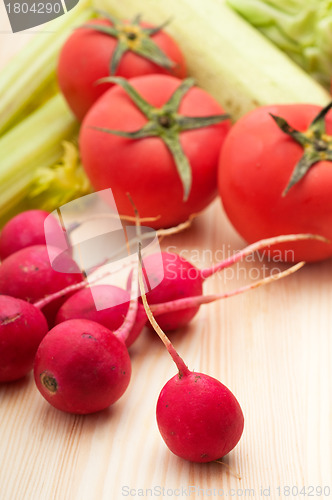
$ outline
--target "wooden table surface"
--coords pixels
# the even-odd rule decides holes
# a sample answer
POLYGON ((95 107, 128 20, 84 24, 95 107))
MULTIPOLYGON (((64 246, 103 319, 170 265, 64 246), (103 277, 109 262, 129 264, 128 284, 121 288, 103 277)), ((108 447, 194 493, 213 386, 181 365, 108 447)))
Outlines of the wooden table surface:
MULTIPOLYGON (((290 498, 319 497, 319 486, 332 496, 332 329, 332 260, 307 266, 284 280, 221 302, 203 306, 194 320, 186 330, 172 334, 171 339, 191 369, 204 372, 219 379, 233 391, 241 404, 245 417, 245 431, 237 447, 223 460, 225 464, 192 464, 174 456, 167 448, 158 432, 155 417, 155 406, 159 392, 168 379, 176 373, 175 367, 158 337, 147 329, 130 350, 133 371, 130 385, 124 396, 109 410, 87 416, 75 416, 55 410, 38 393, 31 374, 22 380, 0 385, 0 499, 116 500, 127 497, 161 498, 180 497, 201 498, 246 497, 290 498)), ((171 246, 201 268, 245 245, 231 227, 223 212, 220 200, 216 200, 187 232, 162 240, 163 249, 171 246)), ((257 262, 241 262, 236 268, 207 280, 205 291, 209 293, 222 292, 250 282, 265 263, 257 262)), ((32 37, 31 33, 11 34, 2 4, 0 7, 0 60, 1 66, 32 37)))

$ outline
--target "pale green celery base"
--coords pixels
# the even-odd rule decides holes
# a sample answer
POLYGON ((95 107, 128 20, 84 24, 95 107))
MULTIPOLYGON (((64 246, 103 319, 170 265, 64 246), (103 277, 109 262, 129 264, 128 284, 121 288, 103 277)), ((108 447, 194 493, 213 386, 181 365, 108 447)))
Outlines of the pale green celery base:
POLYGON ((1 156, 0 171, 0 218, 26 195, 36 170, 41 167, 50 167, 60 160, 63 153, 62 140, 69 140, 77 134, 79 125, 68 108, 62 96, 57 94, 36 111, 11 130, 0 139, 0 152, 1 156))

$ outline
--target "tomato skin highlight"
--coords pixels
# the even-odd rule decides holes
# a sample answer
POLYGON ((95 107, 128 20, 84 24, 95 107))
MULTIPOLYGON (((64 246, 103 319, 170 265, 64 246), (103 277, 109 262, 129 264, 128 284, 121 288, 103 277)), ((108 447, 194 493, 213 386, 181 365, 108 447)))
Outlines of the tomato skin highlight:
MULTIPOLYGON (((282 234, 299 233, 311 233, 320 235, 332 240, 332 161, 320 161, 313 165, 304 177, 282 197, 295 166, 303 154, 303 147, 290 137, 281 131, 269 113, 282 117, 295 129, 304 132, 322 108, 318 106, 305 104, 291 105, 265 106, 248 113, 235 124, 225 141, 219 160, 218 183, 219 191, 226 214, 238 233, 249 243, 265 238, 282 234)), ((284 244, 275 247, 268 254, 285 261, 315 261, 324 259, 332 256, 332 244, 309 240, 284 244)), ((332 135, 332 114, 328 113, 325 119, 326 135, 332 135)))
MULTIPOLYGON (((221 146, 230 128, 229 119, 216 125, 180 133, 181 144, 191 166, 193 180, 188 201, 183 201, 183 187, 172 155, 160 137, 151 137, 135 140, 117 136, 92 129, 96 127, 127 131, 134 131, 143 127, 147 121, 122 88, 117 86, 106 92, 91 109, 82 123, 79 142, 82 162, 92 184, 97 191, 111 187, 119 213, 126 215, 133 215, 133 209, 126 193, 130 193, 141 217, 160 217, 155 223, 148 224, 156 228, 173 226, 187 220, 190 215, 200 211, 208 205, 217 195, 217 164, 221 146)), ((162 75, 150 75, 129 80, 131 84, 151 105, 159 108, 165 104, 182 81, 174 77, 162 75)), ((179 108, 179 114, 187 116, 206 116, 225 113, 218 103, 202 89, 193 86, 184 97, 179 108)))
MULTIPOLYGON (((101 95, 115 84, 109 83, 96 84, 99 79, 110 76, 110 62, 117 43, 117 38, 102 33, 95 30, 81 27, 73 32, 63 46, 58 59, 57 75, 60 88, 75 116, 82 121, 86 113, 101 95)), ((152 36, 153 41, 176 64, 172 70, 166 69, 150 61, 131 51, 127 51, 123 56, 116 71, 114 76, 121 76, 127 79, 148 74, 171 74, 179 78, 185 78, 187 72, 184 58, 177 44, 168 34, 161 30, 152 36)), ((113 26, 107 19, 94 19, 92 23, 108 26, 113 26)), ((152 27, 146 23, 141 23, 141 27, 152 27)))

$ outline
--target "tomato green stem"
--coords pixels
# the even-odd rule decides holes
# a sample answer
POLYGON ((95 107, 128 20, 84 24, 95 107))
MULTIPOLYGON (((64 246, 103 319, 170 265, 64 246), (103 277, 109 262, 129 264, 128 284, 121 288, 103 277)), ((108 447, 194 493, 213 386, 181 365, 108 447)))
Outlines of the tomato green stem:
POLYGON ((169 20, 156 27, 150 28, 145 28, 141 26, 141 15, 136 15, 130 23, 122 21, 106 12, 97 10, 96 12, 108 20, 112 26, 107 26, 96 23, 89 23, 81 27, 94 30, 117 39, 117 43, 110 61, 110 75, 114 75, 124 55, 127 51, 131 51, 165 69, 171 69, 175 67, 176 63, 169 58, 158 46, 151 38, 168 24, 169 20))
POLYGON ((185 78, 181 83, 178 88, 174 91, 170 98, 167 102, 163 107, 164 114, 165 113, 172 113, 179 108, 180 104, 181 104, 182 100, 187 93, 195 84, 195 80, 192 78, 185 78))
POLYGON ((184 192, 184 200, 188 199, 192 183, 192 173, 190 165, 188 160, 182 148, 179 137, 178 133, 168 134, 164 133, 162 137, 163 140, 172 154, 177 167, 178 174, 179 174, 183 186, 184 192))
POLYGON ((286 120, 281 117, 270 114, 280 129, 285 133, 291 137, 304 148, 303 155, 295 166, 287 186, 283 192, 282 196, 286 195, 290 189, 304 177, 313 165, 320 161, 332 161, 332 137, 326 134, 325 117, 332 106, 332 101, 321 110, 311 123, 306 132, 301 132, 295 129, 288 124, 286 120))
POLYGON ((171 19, 168 19, 156 27, 148 28, 142 28, 143 31, 150 36, 151 36, 157 33, 166 27, 171 21, 171 19))
POLYGON ((99 16, 109 20, 113 25, 116 25, 118 23, 118 19, 115 15, 114 17, 110 12, 96 8, 94 10, 97 15, 99 15, 99 16))
POLYGON ((142 97, 126 79, 118 77, 109 77, 100 79, 99 82, 109 82, 117 84, 122 87, 137 107, 149 121, 140 129, 132 132, 95 127, 92 127, 96 130, 120 136, 131 139, 141 139, 147 137, 159 137, 165 144, 171 153, 179 176, 181 180, 184 194, 183 198, 185 202, 189 198, 192 182, 192 174, 190 164, 182 148, 180 137, 180 132, 202 128, 214 125, 229 118, 228 114, 222 114, 199 117, 184 116, 178 113, 178 110, 184 97, 187 93, 194 85, 194 80, 190 78, 184 80, 173 93, 168 101, 160 108, 155 108, 142 97))

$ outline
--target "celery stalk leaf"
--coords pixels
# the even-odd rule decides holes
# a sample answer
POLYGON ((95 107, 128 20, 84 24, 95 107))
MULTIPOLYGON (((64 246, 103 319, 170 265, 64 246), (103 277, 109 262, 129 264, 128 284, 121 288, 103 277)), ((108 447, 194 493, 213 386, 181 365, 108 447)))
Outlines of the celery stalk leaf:
POLYGON ((247 20, 251 24, 259 30, 319 82, 329 88, 332 74, 332 0, 226 0, 229 5, 247 20))
POLYGON ((72 200, 92 192, 92 188, 81 164, 77 147, 73 142, 63 141, 64 152, 60 162, 52 167, 46 167, 37 169, 30 185, 29 196, 32 205, 44 210, 51 211, 72 200))

